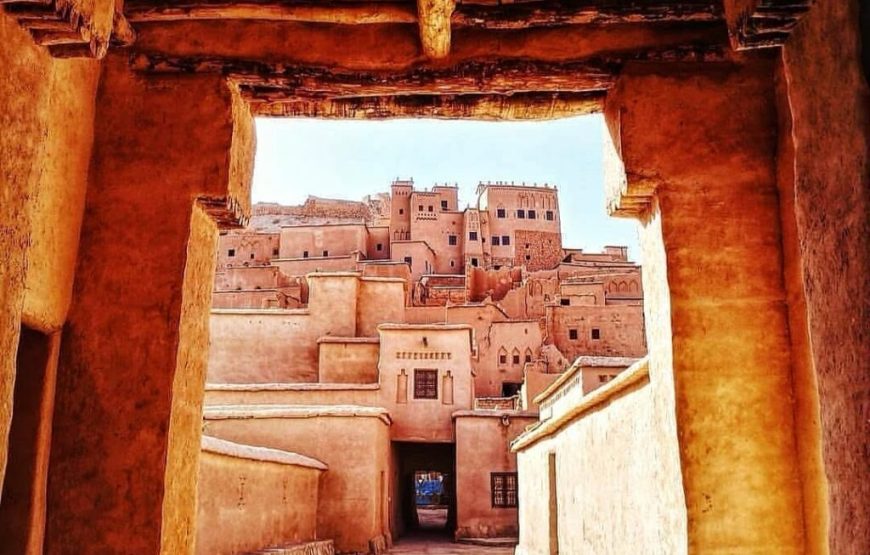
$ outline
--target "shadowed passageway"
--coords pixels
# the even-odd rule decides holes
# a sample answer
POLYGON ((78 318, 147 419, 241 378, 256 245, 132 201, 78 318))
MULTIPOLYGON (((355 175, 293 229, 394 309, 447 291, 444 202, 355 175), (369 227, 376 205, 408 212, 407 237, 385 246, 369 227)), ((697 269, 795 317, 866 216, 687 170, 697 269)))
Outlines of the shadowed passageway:
POLYGON ((455 543, 441 535, 421 532, 413 535, 401 538, 388 553, 392 555, 513 555, 514 547, 472 545, 455 543))

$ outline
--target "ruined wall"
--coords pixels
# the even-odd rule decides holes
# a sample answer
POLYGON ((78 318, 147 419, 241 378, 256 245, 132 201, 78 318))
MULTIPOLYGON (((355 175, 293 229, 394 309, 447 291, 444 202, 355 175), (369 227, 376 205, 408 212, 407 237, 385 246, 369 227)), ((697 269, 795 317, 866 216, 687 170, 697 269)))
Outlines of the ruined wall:
POLYGON ((306 542, 317 538, 317 516, 319 481, 327 467, 318 461, 287 452, 240 444, 204 436, 197 481, 196 553, 203 555, 232 555, 260 550, 266 547, 306 542))
POLYGON ((515 231, 514 266, 525 266, 528 271, 546 270, 556 268, 561 261, 562 256, 561 241, 561 234, 556 232, 524 230, 515 231))
POLYGON ((329 468, 321 480, 317 518, 318 536, 335 540, 336 551, 368 553, 370 540, 381 538, 389 531, 385 507, 386 485, 380 490, 382 476, 390 476, 390 453, 389 420, 382 409, 346 406, 340 407, 320 407, 236 410, 214 407, 205 412, 204 433, 232 441, 294 452, 323 461, 329 468))
POLYGON ((518 414, 512 411, 491 411, 483 414, 461 413, 455 417, 456 439, 456 464, 457 538, 517 537, 519 528, 517 508, 492 507, 490 472, 516 472, 516 455, 510 451, 510 443, 529 425, 536 421, 536 416, 518 414))
POLYGON ((780 193, 787 205, 783 218, 786 252, 786 281, 789 294, 791 328, 800 336, 792 338, 796 361, 795 386, 803 479, 810 511, 806 515, 809 545, 818 550, 826 544, 832 554, 870 552, 870 483, 866 478, 870 455, 866 447, 866 419, 870 398, 866 377, 867 360, 870 356, 870 306, 865 299, 870 283, 870 252, 866 246, 870 230, 868 201, 870 134, 868 78, 860 64, 862 48, 865 56, 869 44, 861 44, 858 0, 815 3, 787 41, 782 51, 780 71, 784 81, 779 94, 779 110, 788 116, 781 123, 780 134, 787 139, 780 144, 780 193), (819 417, 821 422, 821 454, 813 439, 818 437, 819 417), (819 456, 824 460, 824 478, 819 477, 819 456))
POLYGON ((50 58, 45 49, 34 46, 32 38, 13 20, 0 12, 0 141, 0 248, 4 254, 0 270, 0 353, 9 354, 0 358, 0 482, 5 468, 7 434, 11 416, 15 356, 22 317, 29 326, 44 330, 57 329, 64 323, 69 305, 93 138, 94 102, 100 65, 92 60, 59 60, 50 58))

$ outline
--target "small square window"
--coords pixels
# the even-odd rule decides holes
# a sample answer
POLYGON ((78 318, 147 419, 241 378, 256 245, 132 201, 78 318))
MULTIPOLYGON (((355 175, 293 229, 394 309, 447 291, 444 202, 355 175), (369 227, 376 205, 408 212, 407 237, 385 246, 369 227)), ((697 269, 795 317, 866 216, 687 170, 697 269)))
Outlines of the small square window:
POLYGON ((404 209, 403 208, 399 208, 398 210, 398 214, 401 215, 405 214, 404 213, 404 209))
POLYGON ((377 243, 376 248, 377 251, 381 251, 383 250, 383 246, 382 243, 377 243))
POLYGON ((253 259, 251 260, 255 259, 255 254, 253 253, 250 254, 250 259, 253 259))
POLYGON ((502 245, 506 246, 510 245, 510 237, 508 236, 503 236, 502 235, 501 240, 502 245))
POLYGON ((441 209, 446 211, 447 209, 448 211, 448 201, 446 200, 442 200, 441 203, 441 209))
POLYGON ((569 339, 572 340, 577 340, 578 338, 578 333, 577 329, 569 329, 569 339))
POLYGON ((448 238, 448 244, 452 246, 454 246, 458 244, 457 237, 456 235, 449 235, 448 238))
POLYGON ((273 248, 272 253, 273 256, 278 256, 279 254, 279 249, 277 248, 273 248))
POLYGON ((526 254, 525 256, 525 260, 528 261, 530 261, 531 257, 530 255, 526 254))
POLYGON ((475 231, 470 231, 469 234, 469 240, 472 241, 477 241, 478 239, 478 233, 475 231))
POLYGON ((328 257, 329 255, 329 254, 328 250, 323 250, 322 252, 322 256, 324 257, 328 257))
POLYGON ((561 298, 560 301, 560 305, 563 306, 570 306, 570 298, 561 298))
POLYGON ((594 340, 599 340, 600 338, 600 329, 596 328, 591 329, 591 338, 594 340))
POLYGON ((471 265, 474 267, 478 267, 479 263, 477 258, 472 258, 471 261, 471 265))
POLYGON ((454 260, 450 260, 450 267, 454 267, 455 266, 455 262, 454 260))
POLYGON ((404 262, 408 264, 409 266, 412 265, 412 258, 413 257, 408 256, 404 257, 404 262))
POLYGON ((229 249, 227 252, 227 256, 230 257, 234 257, 235 255, 235 249, 229 249))
POLYGON ((546 220, 551 221, 555 220, 554 219, 554 212, 551 210, 547 210, 545 214, 546 220))
POLYGON ((506 217, 506 210, 503 208, 498 208, 496 212, 497 217, 502 219, 506 217))
POLYGON ((434 209, 433 205, 429 205, 428 208, 428 212, 433 212, 434 210, 434 209))
POLYGON ((501 354, 503 355, 499 355, 499 364, 502 365, 506 365, 507 363, 507 355, 501 354))
POLYGON ((525 362, 527 363, 531 363, 532 361, 532 355, 527 353, 525 356, 525 362))
POLYGON ((304 258, 308 258, 309 257, 309 253, 306 249, 306 251, 303 251, 302 257, 304 258))
POLYGON ((498 236, 493 236, 492 239, 492 245, 495 246, 499 246, 500 244, 500 237, 498 236))
POLYGON ((418 211, 422 212, 424 210, 424 206, 422 205, 418 205, 418 211))
POLYGON ((528 215, 528 219, 536 219, 536 211, 534 210, 528 210, 527 215, 528 215))
POLYGON ((517 218, 520 219, 525 219, 525 210, 520 209, 516 211, 517 218))
POLYGON ((512 363, 517 366, 520 362, 520 355, 516 354, 517 355, 513 355, 512 359, 512 363))
POLYGON ((510 508, 517 507, 517 473, 495 472, 491 474, 491 504, 493 508, 510 508))
POLYGON ((432 369, 414 369, 414 399, 438 399, 438 370, 432 369))

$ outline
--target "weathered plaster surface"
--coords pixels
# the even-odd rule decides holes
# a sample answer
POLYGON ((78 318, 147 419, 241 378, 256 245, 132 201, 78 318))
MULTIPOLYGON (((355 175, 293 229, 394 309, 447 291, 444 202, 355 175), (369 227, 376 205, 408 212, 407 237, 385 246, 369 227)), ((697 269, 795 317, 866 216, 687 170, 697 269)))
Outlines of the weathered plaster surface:
POLYGON ((0 250, 4 255, 0 267, 0 441, 0 478, 5 468, 7 435, 11 417, 15 355, 22 318, 29 326, 45 330, 59 328, 64 322, 69 301, 93 132, 94 99, 99 68, 97 62, 53 60, 46 51, 33 45, 31 37, 4 13, 0 13, 0 135, 0 250))
MULTIPOLYGON (((808 326, 808 343, 802 352, 809 354, 816 376, 803 374, 804 396, 798 397, 805 431, 816 437, 817 417, 821 418, 821 452, 827 484, 828 506, 806 512, 809 539, 818 550, 829 525, 828 547, 833 554, 870 553, 870 482, 866 479, 870 461, 868 417, 870 413, 870 383, 867 364, 870 359, 870 305, 867 294, 870 283, 870 250, 866 247, 870 233, 868 194, 870 190, 870 92, 860 64, 862 40, 858 24, 859 1, 817 2, 797 27, 782 50, 781 64, 786 98, 781 101, 780 110, 790 110, 791 127, 780 130, 791 139, 782 155, 788 164, 785 191, 793 196, 791 217, 796 220, 796 247, 801 260, 792 284, 796 296, 805 298, 805 321, 808 326)), ((807 501, 825 502, 824 485, 817 476, 819 447, 807 444, 802 451, 811 476, 805 476, 807 501)))
POLYGON ((292 453, 237 444, 203 436, 203 451, 199 467, 197 493, 198 497, 196 553, 204 555, 232 555, 254 551, 268 547, 306 542, 317 538, 317 517, 319 480, 326 467, 318 461, 292 453))
POLYGON ((218 75, 162 79, 130 74, 125 56, 107 58, 98 95, 94 150, 72 307, 62 340, 48 494, 46 553, 97 551, 160 552, 161 548, 178 553, 189 552, 191 504, 179 504, 164 514, 163 500, 195 495, 193 480, 166 480, 167 471, 191 472, 192 466, 175 458, 198 449, 199 432, 190 417, 201 401, 204 368, 205 330, 203 315, 211 285, 209 226, 192 206, 198 196, 227 197, 233 124, 232 95, 218 75), (176 386, 176 379, 191 381, 176 386))

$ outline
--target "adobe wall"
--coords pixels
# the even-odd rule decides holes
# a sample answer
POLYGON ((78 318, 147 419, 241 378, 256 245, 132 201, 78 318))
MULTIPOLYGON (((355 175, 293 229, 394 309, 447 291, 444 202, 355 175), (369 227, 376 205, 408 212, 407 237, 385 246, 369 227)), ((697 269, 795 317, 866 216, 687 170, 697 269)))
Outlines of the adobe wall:
POLYGON ((378 360, 379 346, 377 340, 371 341, 361 341, 357 338, 324 337, 318 341, 319 356, 318 365, 318 383, 325 383, 368 384, 378 382, 378 360))
POLYGON ((289 276, 303 276, 313 272, 338 272, 355 271, 357 266, 358 259, 356 255, 341 255, 325 257, 319 256, 322 253, 318 252, 316 255, 312 254, 309 258, 300 258, 272 259, 271 265, 278 267, 283 274, 289 276))
POLYGON ((220 384, 208 383, 206 387, 204 402, 205 406, 232 405, 338 405, 347 404, 363 406, 379 406, 379 384, 274 383, 268 384, 220 384))
POLYGON ((510 451, 510 442, 522 433, 525 427, 537 421, 536 415, 517 413, 513 411, 488 411, 479 414, 461 413, 454 417, 456 433, 456 481, 457 527, 455 534, 457 538, 516 537, 518 533, 518 512, 516 508, 492 508, 490 472, 516 472, 516 455, 510 451))
POLYGON ((210 318, 210 342, 208 354, 208 381, 214 383, 316 382, 318 356, 317 341, 325 324, 316 325, 320 319, 327 319, 328 315, 317 316, 307 309, 287 310, 213 309, 210 318))
POLYGON ((379 371, 381 406, 386 408, 393 419, 392 438, 397 441, 450 442, 454 440, 451 416, 454 411, 472 408, 474 396, 471 363, 471 328, 464 325, 440 326, 383 324, 380 328, 380 344, 379 371), (437 399, 426 398, 414 399, 414 373, 416 369, 431 369, 437 371, 437 399))
POLYGON ((383 260, 390 259, 390 235, 388 226, 371 226, 367 228, 367 243, 366 250, 367 258, 373 260, 383 260))
POLYGON ((519 517, 521 525, 517 555, 537 555, 550 553, 549 456, 555 455, 555 490, 558 519, 558 548, 560 553, 629 553, 651 549, 675 555, 687 553, 686 511, 683 500, 680 467, 674 456, 678 448, 673 426, 673 405, 668 403, 667 383, 643 379, 628 388, 602 398, 599 404, 564 420, 552 434, 522 448, 517 454, 519 475, 519 517))
POLYGON ((522 383, 524 368, 540 356, 540 349, 543 342, 541 326, 537 321, 504 321, 493 322, 486 335, 478 336, 478 359, 474 366, 477 373, 475 380, 476 396, 501 396, 503 382, 522 383), (502 364, 499 357, 503 352, 506 356, 506 362, 502 364), (515 355, 520 357, 517 363, 514 358, 515 355))
POLYGON ((405 319, 405 293, 406 281, 395 278, 370 278, 364 277, 360 279, 359 296, 357 307, 357 318, 356 335, 360 337, 378 337, 377 326, 383 323, 402 323, 405 319))
POLYGON ((562 260, 561 236, 560 232, 527 230, 517 229, 514 234, 514 266, 525 266, 528 271, 546 270, 556 268, 562 260))
POLYGON ((50 58, 44 48, 36 48, 30 35, 4 13, 0 13, 0 124, 0 150, 3 154, 3 163, 0 167, 0 248, 4 254, 0 270, 0 353, 10 353, 0 359, 0 483, 5 469, 6 441, 11 416, 15 355, 22 318, 28 326, 46 331, 58 329, 65 321, 70 301, 93 137, 94 105, 100 64, 90 60, 61 60, 50 58))
POLYGON ((551 326, 552 339, 557 348, 571 361, 580 355, 625 356, 642 357, 646 352, 643 308, 639 306, 621 305, 599 306, 569 306, 565 307, 556 305, 549 309, 552 313, 551 326), (577 340, 570 338, 570 329, 577 329, 577 340), (599 329, 599 339, 592 339, 592 329, 599 329))
POLYGON ((255 264, 263 264, 277 256, 276 249, 278 249, 280 235, 276 233, 252 233, 247 230, 234 230, 220 234, 217 252, 217 264, 218 268, 230 266, 240 266, 244 263, 255 264))
POLYGON ((422 275, 433 272, 435 267, 435 254, 428 244, 420 241, 413 240, 413 241, 392 242, 391 251, 394 259, 398 261, 403 261, 405 257, 411 257, 410 271, 411 273, 410 281, 415 282, 419 280, 422 275))
MULTIPOLYGON (((867 66, 861 67, 862 43, 859 25, 859 1, 814 4, 784 45, 780 62, 779 110, 786 115, 781 121, 779 184, 784 206, 783 214, 786 251, 786 282, 790 298, 792 328, 798 336, 792 338, 797 364, 795 377, 799 438, 811 438, 800 445, 805 475, 805 497, 824 507, 807 514, 810 543, 818 548, 826 543, 831 553, 862 553, 870 550, 870 484, 865 478, 870 462, 870 451, 858 447, 867 440, 866 416, 870 402, 870 390, 866 385, 867 360, 870 355, 870 307, 864 299, 870 283, 868 204, 870 126, 867 66), (819 479, 820 457, 824 464, 824 479, 819 479), (830 528, 813 524, 828 520, 830 528), (821 450, 812 442, 820 436, 821 450)), ((869 45, 863 44, 864 57, 869 45)))
POLYGON ((306 542, 317 538, 317 516, 319 481, 327 467, 318 461, 292 453, 241 444, 204 436, 197 481, 196 553, 203 555, 232 555, 260 550, 267 547, 306 542))
POLYGON ((278 268, 273 266, 252 266, 246 267, 226 268, 216 271, 215 290, 232 290, 273 289, 279 286, 280 273, 278 268))
POLYGON ((334 539, 337 552, 369 552, 369 541, 389 534, 388 505, 385 501, 389 487, 385 478, 390 475, 390 421, 383 409, 347 406, 339 407, 270 407, 238 411, 213 407, 205 412, 204 433, 226 440, 298 453, 321 461, 330 468, 321 478, 317 523, 318 537, 334 539))
POLYGON ((549 373, 531 369, 527 369, 524 374, 524 380, 521 392, 521 406, 524 410, 533 412, 538 411, 538 404, 534 402, 535 398, 559 378, 560 374, 556 373, 549 373))
POLYGON ((280 258, 303 258, 305 251, 309 257, 342 256, 348 255, 356 251, 365 254, 367 249, 368 232, 364 223, 355 224, 298 226, 281 227, 279 251, 280 258))

